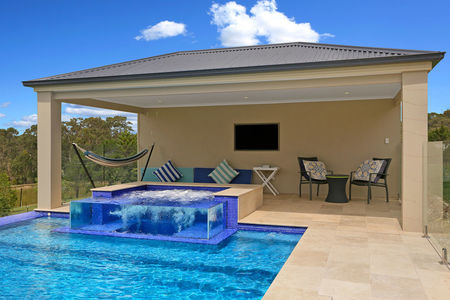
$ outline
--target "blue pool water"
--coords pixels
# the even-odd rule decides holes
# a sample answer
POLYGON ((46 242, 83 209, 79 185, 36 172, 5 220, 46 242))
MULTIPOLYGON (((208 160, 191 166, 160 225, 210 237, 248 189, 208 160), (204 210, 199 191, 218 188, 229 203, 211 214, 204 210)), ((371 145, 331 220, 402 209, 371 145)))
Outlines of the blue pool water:
POLYGON ((98 298, 177 299, 260 299, 264 294, 299 240, 302 235, 246 231, 239 231, 218 245, 206 245, 163 241, 127 239, 99 236, 54 233, 52 229, 68 225, 68 219, 50 218, 39 218, 12 226, 0 227, 0 274, 1 297, 15 299, 31 298, 48 299, 98 298))

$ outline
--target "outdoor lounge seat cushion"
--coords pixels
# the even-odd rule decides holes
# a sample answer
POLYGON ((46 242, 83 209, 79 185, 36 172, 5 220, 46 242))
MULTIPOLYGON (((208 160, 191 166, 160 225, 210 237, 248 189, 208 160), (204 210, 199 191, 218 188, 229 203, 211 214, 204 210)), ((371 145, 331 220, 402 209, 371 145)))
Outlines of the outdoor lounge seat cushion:
MULTIPOLYGON (((213 170, 214 172, 214 168, 194 168, 194 182, 203 183, 215 183, 213 179, 208 176, 213 170)), ((239 169, 235 169, 240 173, 231 181, 231 184, 251 184, 252 180, 252 170, 239 169)))
POLYGON ((316 157, 298 157, 298 159, 301 175, 302 176, 307 180, 310 180, 309 176, 306 172, 305 166, 303 162, 304 160, 313 161, 318 161, 318 158, 316 157))
POLYGON ((379 179, 381 175, 384 171, 386 164, 385 160, 366 160, 361 164, 355 172, 353 178, 356 181, 361 181, 368 182, 370 174, 374 173, 378 174, 375 176, 371 175, 373 176, 371 178, 373 183, 376 183, 379 179))
POLYGON ((320 161, 313 161, 303 160, 304 167, 306 172, 310 172, 311 178, 315 180, 326 180, 327 171, 324 163, 320 161))

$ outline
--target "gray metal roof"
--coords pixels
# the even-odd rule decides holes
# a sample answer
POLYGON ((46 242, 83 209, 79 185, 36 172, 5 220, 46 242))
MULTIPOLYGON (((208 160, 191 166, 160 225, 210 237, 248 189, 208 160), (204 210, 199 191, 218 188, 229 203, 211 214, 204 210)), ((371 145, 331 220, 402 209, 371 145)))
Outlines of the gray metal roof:
POLYGON ((294 43, 274 44, 240 47, 187 51, 182 51, 109 65, 22 82, 26 86, 78 82, 91 82, 133 79, 158 78, 239 73, 264 71, 304 69, 375 64, 394 62, 403 62, 431 60, 435 66, 444 56, 445 52, 363 47, 299 42, 294 43))

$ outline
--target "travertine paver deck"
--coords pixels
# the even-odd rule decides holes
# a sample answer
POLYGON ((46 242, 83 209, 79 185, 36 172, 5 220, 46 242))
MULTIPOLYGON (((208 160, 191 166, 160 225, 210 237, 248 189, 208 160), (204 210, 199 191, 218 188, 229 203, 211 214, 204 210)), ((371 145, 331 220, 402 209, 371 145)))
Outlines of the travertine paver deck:
MULTIPOLYGON (((395 211, 395 201, 392 205, 394 209, 387 209, 382 200, 376 199, 372 208, 360 206, 360 216, 356 216, 357 210, 353 210, 351 215, 342 214, 351 203, 342 205, 333 211, 309 200, 301 199, 295 195, 283 195, 280 199, 265 195, 265 205, 239 222, 247 223, 298 226, 308 226, 307 230, 266 293, 264 299, 406 299, 450 299, 450 273, 447 268, 438 263, 439 258, 429 242, 417 233, 407 233, 403 232, 396 217, 370 216, 381 213, 388 215, 395 211), (302 207, 310 207, 304 213, 300 212, 302 207), (311 210, 316 204, 316 211, 311 210), (332 214, 326 214, 327 209, 332 214)), ((352 206, 359 206, 356 199, 352 206)))

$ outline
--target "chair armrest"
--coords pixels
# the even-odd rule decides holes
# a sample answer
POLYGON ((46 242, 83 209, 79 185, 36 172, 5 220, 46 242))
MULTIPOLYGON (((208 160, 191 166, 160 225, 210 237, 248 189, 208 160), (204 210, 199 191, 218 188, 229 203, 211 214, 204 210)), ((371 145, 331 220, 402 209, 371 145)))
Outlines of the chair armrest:
POLYGON ((309 176, 309 181, 311 181, 311 172, 309 171, 300 171, 302 170, 296 172, 300 173, 301 176, 305 177, 306 180, 306 175, 309 176))
POLYGON ((351 171, 350 174, 350 179, 349 177, 350 181, 350 183, 353 179, 353 174, 357 171, 351 171))
MULTIPOLYGON (((309 179, 307 179, 308 180, 311 182, 312 181, 311 172, 312 171, 305 171, 304 173, 303 171, 303 176, 304 176, 306 175, 305 174, 309 176, 309 179)), ((305 176, 305 179, 307 178, 305 176)))
POLYGON ((369 173, 369 182, 368 180, 369 185, 372 183, 374 183, 372 180, 372 175, 376 175, 374 176, 373 177, 375 180, 376 176, 381 175, 378 173, 369 173))
POLYGON ((369 177, 373 175, 387 176, 390 174, 386 173, 369 173, 369 177))
POLYGON ((386 177, 390 174, 386 173, 370 173, 370 174, 369 176, 373 174, 380 175, 380 176, 384 176, 384 178, 379 178, 382 179, 383 179, 385 183, 387 182, 386 179, 386 177))

